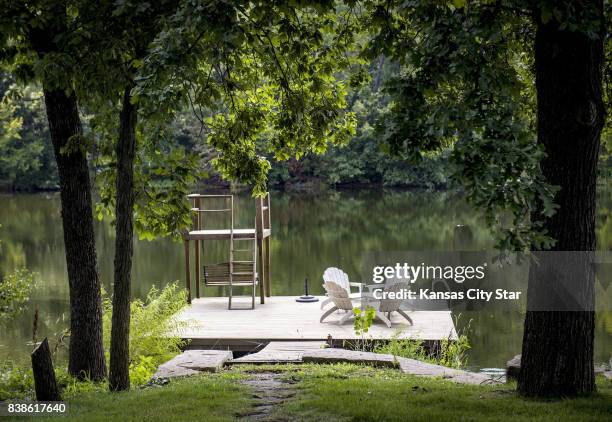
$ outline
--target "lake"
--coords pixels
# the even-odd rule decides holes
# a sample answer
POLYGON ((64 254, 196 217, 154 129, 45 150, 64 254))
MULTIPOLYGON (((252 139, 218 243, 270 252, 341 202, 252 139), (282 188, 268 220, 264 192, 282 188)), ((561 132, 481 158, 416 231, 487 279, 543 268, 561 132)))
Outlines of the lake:
MULTIPOLYGON (((491 249, 493 240, 481 217, 465 203, 460 195, 447 192, 422 192, 382 190, 359 190, 355 191, 333 191, 315 195, 272 192, 271 197, 272 222, 271 261, 272 295, 298 295, 302 293, 304 278, 309 278, 312 293, 322 294, 321 277, 326 267, 335 266, 345 269, 353 281, 359 281, 363 253, 370 251, 435 250, 453 250, 456 225, 469 225, 473 234, 470 249, 491 249)), ((31 348, 33 313, 39 308, 39 339, 46 335, 55 336, 68 326, 68 288, 58 194, 0 195, 0 274, 22 267, 38 272, 39 281, 26 311, 0 330, 0 360, 28 361, 31 348)), ((466 330, 472 345, 469 355, 469 366, 474 369, 504 367, 506 361, 520 352, 524 312, 472 312, 456 315, 458 330, 466 330)), ((132 295, 143 298, 153 285, 160 287, 174 280, 184 283, 184 259, 182 243, 167 238, 153 241, 137 240, 135 245, 132 295)), ((108 221, 97 221, 95 229, 101 279, 106 290, 111 291, 113 269, 114 229, 108 221)), ((600 189, 597 217, 598 250, 612 250, 612 191, 600 189)), ((596 362, 610 361, 612 346, 612 313, 609 309, 596 315, 596 362)), ((245 193, 236 195, 237 227, 252 227, 255 215, 254 201, 245 193)), ((228 247, 222 242, 207 242, 205 262, 213 262, 224 259, 228 247)), ((204 295, 217 295, 218 291, 204 289, 204 295)), ((222 223, 212 221, 209 227, 222 223)))

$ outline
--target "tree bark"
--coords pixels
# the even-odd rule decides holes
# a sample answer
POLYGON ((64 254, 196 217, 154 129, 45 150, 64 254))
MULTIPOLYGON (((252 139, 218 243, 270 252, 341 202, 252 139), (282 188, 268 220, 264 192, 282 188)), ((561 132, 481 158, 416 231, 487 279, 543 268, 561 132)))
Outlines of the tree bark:
POLYGON ((70 291, 71 329, 69 355, 69 372, 76 377, 83 378, 88 377, 94 380, 106 378, 106 367, 103 344, 101 295, 94 236, 90 176, 88 170, 87 159, 82 140, 82 129, 75 95, 59 89, 49 89, 43 84, 44 97, 49 127, 59 174, 61 197, 63 230, 70 291))
MULTIPOLYGON (((70 86, 58 86, 57 82, 50 81, 43 77, 42 84, 48 124, 59 176, 62 220, 70 295, 70 320, 69 373, 76 377, 100 380, 106 377, 106 365, 103 344, 103 334, 101 294, 96 255, 90 180, 87 162, 86 148, 82 139, 82 129, 76 97, 70 86)), ((50 54, 62 52, 62 47, 56 43, 67 30, 66 25, 67 14, 65 2, 54 2, 49 14, 55 19, 49 19, 46 26, 40 26, 29 29, 29 38, 39 58, 44 59, 50 54)), ((71 69, 61 69, 69 76, 71 69)))
POLYGON ((114 271, 114 282, 113 305, 111 340, 109 386, 112 391, 126 390, 130 389, 129 368, 129 339, 130 317, 131 274, 133 250, 134 169, 136 138, 137 109, 131 102, 131 85, 125 89, 120 117, 119 137, 116 149, 117 160, 116 199, 116 233, 114 271))
POLYGON ((34 350, 31 355, 31 359, 36 393, 36 399, 39 401, 61 401, 61 397, 59 391, 55 375, 47 338, 45 338, 34 350))
MULTIPOLYGON (((538 108, 538 140, 545 148, 547 156, 542 162, 542 171, 549 182, 562 188, 554 199, 560 207, 553 216, 545 220, 545 227, 556 242, 553 249, 557 251, 593 251, 595 247, 595 218, 598 151, 605 113, 602 98, 603 32, 599 31, 600 39, 590 38, 581 31, 562 30, 554 19, 546 23, 541 22, 538 13, 535 47, 536 81, 538 108)), ((531 270, 528 291, 528 308, 526 316, 518 388, 519 392, 528 396, 571 396, 589 393, 595 390, 593 361, 594 315, 592 308, 581 311, 553 311, 535 310, 530 304, 537 303, 559 293, 555 287, 545 283, 531 270)), ((585 261, 577 272, 572 290, 593 302, 594 277, 589 265, 585 261)), ((603 17, 603 2, 594 0, 589 6, 603 17)))

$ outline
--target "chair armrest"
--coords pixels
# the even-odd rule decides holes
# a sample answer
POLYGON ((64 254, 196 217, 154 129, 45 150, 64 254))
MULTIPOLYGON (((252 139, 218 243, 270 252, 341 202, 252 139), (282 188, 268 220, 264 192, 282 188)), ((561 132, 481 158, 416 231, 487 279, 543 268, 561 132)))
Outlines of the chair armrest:
POLYGON ((358 291, 361 296, 362 290, 362 283, 349 282, 349 286, 356 287, 358 287, 358 291))

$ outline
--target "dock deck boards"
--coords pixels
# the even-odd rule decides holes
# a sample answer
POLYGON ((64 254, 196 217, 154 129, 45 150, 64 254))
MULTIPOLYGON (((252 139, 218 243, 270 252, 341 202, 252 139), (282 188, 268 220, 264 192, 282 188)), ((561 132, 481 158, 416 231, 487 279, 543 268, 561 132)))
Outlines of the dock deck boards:
MULTIPOLYGON (((232 348, 237 351, 238 346, 247 347, 272 341, 324 341, 331 335, 334 341, 359 339, 358 335, 354 332, 352 320, 342 325, 336 324, 343 313, 333 314, 321 324, 319 319, 323 312, 320 308, 320 302, 308 303, 297 303, 294 296, 272 296, 264 306, 258 304, 254 310, 227 310, 227 297, 209 297, 196 299, 178 315, 178 320, 190 320, 189 327, 182 329, 179 334, 183 338, 190 339, 192 347, 232 348)), ((410 338, 424 340, 438 340, 446 338, 456 339, 457 336, 450 311, 419 311, 409 313, 415 325, 410 325, 399 315, 393 315, 391 329, 376 319, 365 338, 379 340, 389 339, 396 335, 400 338, 410 338)), ((247 300, 235 297, 234 301, 247 300)))

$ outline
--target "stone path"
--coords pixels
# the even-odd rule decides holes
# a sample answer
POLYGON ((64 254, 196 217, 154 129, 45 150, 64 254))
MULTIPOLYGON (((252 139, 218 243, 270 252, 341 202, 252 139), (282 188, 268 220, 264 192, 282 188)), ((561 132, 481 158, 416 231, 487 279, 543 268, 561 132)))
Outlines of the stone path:
MULTIPOLYGON (((337 348, 321 348, 322 342, 272 342, 266 347, 257 353, 232 360, 232 352, 216 350, 188 350, 160 366, 153 377, 153 381, 164 379, 193 375, 202 372, 217 372, 226 364, 263 363, 299 363, 303 362, 328 363, 347 362, 382 367, 396 368, 405 373, 419 376, 440 377, 454 382, 466 384, 496 384, 501 382, 484 374, 449 368, 408 358, 396 357, 392 355, 356 351, 337 348)), ((275 376, 270 375, 257 381, 263 386, 275 382, 275 376)))
POLYGON ((253 396, 255 400, 255 405, 248 413, 236 415, 240 418, 248 420, 261 420, 268 419, 273 411, 273 408, 294 397, 295 393, 289 382, 281 379, 281 374, 272 372, 253 373, 250 378, 241 382, 249 387, 253 390, 253 396))

